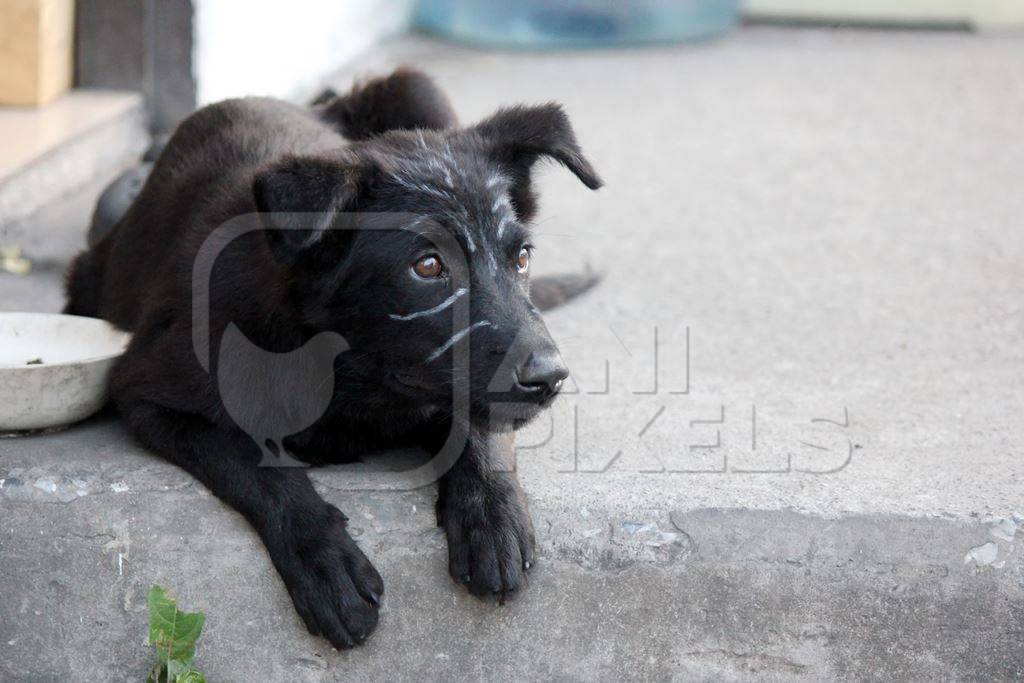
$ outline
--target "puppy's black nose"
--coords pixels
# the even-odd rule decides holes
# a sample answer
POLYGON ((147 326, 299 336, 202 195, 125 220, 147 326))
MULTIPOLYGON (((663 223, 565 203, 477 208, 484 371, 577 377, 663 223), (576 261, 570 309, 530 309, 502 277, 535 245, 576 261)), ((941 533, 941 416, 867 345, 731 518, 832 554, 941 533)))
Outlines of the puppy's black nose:
POLYGON ((569 373, 556 350, 533 352, 517 370, 516 374, 519 385, 526 390, 540 394, 544 398, 553 397, 560 389, 563 381, 569 373))

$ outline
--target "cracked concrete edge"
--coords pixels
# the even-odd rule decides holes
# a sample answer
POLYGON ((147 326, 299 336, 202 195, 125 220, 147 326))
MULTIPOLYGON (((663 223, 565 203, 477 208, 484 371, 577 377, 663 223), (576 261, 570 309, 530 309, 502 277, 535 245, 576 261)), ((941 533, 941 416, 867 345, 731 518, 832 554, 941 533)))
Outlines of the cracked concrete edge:
POLYGON ((208 619, 197 662, 211 680, 332 680, 387 675, 413 681, 417 671, 436 677, 498 678, 520 676, 603 680, 628 677, 719 679, 811 677, 817 679, 1010 679, 1024 674, 1024 556, 1018 548, 1024 536, 1024 517, 975 520, 868 515, 831 519, 789 511, 638 509, 628 517, 541 503, 533 507, 541 559, 526 591, 504 608, 477 602, 447 578, 444 538, 433 522, 433 491, 345 494, 328 490, 324 494, 348 512, 353 533, 384 576, 387 590, 380 628, 365 648, 340 654, 304 631, 256 536, 239 517, 198 486, 147 486, 141 477, 112 490, 119 473, 111 471, 102 495, 87 494, 63 505, 3 496, 0 505, 0 680, 73 680, 87 675, 118 680, 142 676, 151 658, 145 646, 145 592, 152 583, 166 584, 186 608, 205 610, 208 619))
MULTIPOLYGON (((639 564, 669 566, 699 555, 701 549, 694 537, 693 525, 702 528, 741 513, 749 522, 739 543, 734 536, 707 535, 713 555, 734 555, 739 549, 760 548, 760 560, 806 567, 816 561, 816 546, 805 547, 808 536, 817 533, 815 525, 827 525, 832 553, 853 554, 856 547, 886 547, 894 530, 898 536, 925 535, 929 524, 937 521, 973 532, 974 544, 964 548, 963 563, 1002 569, 1016 548, 1018 533, 1024 538, 1024 516, 925 517, 879 514, 858 514, 840 518, 828 518, 789 509, 755 510, 732 508, 674 509, 635 506, 626 512, 560 505, 554 501, 533 501, 533 513, 546 555, 591 569, 618 572, 639 564), (770 545, 761 541, 769 536, 770 545)), ((133 498, 168 493, 193 493, 201 498, 211 496, 196 481, 178 469, 156 462, 129 471, 115 465, 89 470, 73 467, 63 471, 35 466, 5 467, 0 474, 0 506, 69 504, 86 497, 108 496, 133 498)), ((353 512, 353 533, 403 534, 405 543, 423 532, 420 510, 432 508, 433 487, 402 493, 345 492, 317 482, 317 489, 328 499, 344 498, 338 505, 353 512)), ((919 565, 922 572, 946 574, 949 558, 919 565)), ((908 561, 898 558, 878 562, 879 570, 907 565, 908 561)), ((918 553, 918 559, 929 557, 929 553, 918 553)))
POLYGON ((145 593, 154 582, 167 586, 186 609, 206 611, 208 622, 197 662, 212 680, 345 680, 358 676, 413 680, 425 671, 432 677, 492 679, 518 676, 608 680, 629 677, 712 679, 1011 679, 1024 673, 1024 557, 1019 548, 1024 532, 1024 515, 940 514, 925 516, 873 513, 816 514, 807 510, 688 506, 685 491, 670 499, 639 495, 581 496, 537 479, 527 481, 541 558, 526 591, 505 608, 479 603, 447 579, 445 539, 434 524, 434 487, 402 492, 344 491, 344 476, 332 468, 310 471, 319 491, 349 515, 351 532, 380 570, 387 586, 381 626, 365 648, 340 654, 306 633, 255 534, 238 516, 182 471, 146 452, 103 419, 44 439, 0 439, 0 680, 73 680, 93 675, 119 680, 138 679, 147 669, 145 593))

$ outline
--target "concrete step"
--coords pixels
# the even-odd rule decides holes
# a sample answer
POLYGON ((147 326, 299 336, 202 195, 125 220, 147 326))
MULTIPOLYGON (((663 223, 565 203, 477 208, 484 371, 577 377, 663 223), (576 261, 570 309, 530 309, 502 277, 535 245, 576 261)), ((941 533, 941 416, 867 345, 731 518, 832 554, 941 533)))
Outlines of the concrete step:
POLYGON ((47 215, 36 215, 54 206, 63 207, 75 202, 77 194, 89 189, 97 195, 102 186, 141 156, 149 141, 142 96, 136 93, 89 90, 75 90, 40 109, 18 108, 0 108, 0 139, 4 140, 4 149, 0 151, 0 244, 20 246, 29 256, 48 258, 56 256, 53 249, 69 238, 68 232, 80 230, 80 225, 54 225, 47 215))
MULTIPOLYGON (((682 495, 644 495, 643 476, 606 475, 604 485, 593 487, 594 475, 568 474, 542 457, 521 456, 521 473, 538 533, 539 559, 525 591, 503 606, 476 600, 448 579, 444 537, 434 525, 432 487, 406 492, 347 491, 364 466, 318 470, 313 474, 321 493, 350 516, 352 532, 385 579, 386 591, 379 631, 359 650, 336 654, 324 640, 308 636, 254 531, 188 475, 135 447, 116 421, 100 419, 57 435, 0 440, 0 596, 0 680, 140 680, 148 668, 146 591, 155 583, 170 587, 184 609, 205 611, 207 620, 196 663, 211 681, 440 680, 665 680, 809 679, 814 680, 1011 680, 1024 675, 1024 554, 1014 549, 1024 541, 1024 518, 854 513, 828 515, 785 508, 695 507, 682 495), (595 488, 619 493, 594 496, 595 488)), ((686 486, 700 486, 701 477, 690 477, 686 486)))
POLYGON ((110 179, 105 173, 97 178, 49 203, 19 222, 19 236, 0 244, 20 247, 32 268, 26 275, 0 271, 0 311, 13 311, 60 312, 64 305, 64 274, 73 256, 85 248, 90 219, 98 197, 110 179))

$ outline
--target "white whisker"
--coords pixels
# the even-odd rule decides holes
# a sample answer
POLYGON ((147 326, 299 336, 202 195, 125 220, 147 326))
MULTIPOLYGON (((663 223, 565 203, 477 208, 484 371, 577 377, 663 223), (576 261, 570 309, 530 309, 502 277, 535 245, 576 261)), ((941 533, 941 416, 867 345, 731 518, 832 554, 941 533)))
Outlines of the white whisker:
POLYGON ((491 326, 490 321, 482 320, 471 325, 465 329, 455 334, 446 342, 427 357, 425 362, 432 362, 438 358, 452 346, 468 334, 474 329, 485 326, 491 326))
POLYGON ((388 314, 392 319, 406 321, 433 314, 441 311, 452 305, 457 299, 466 294, 468 290, 465 288, 460 288, 449 297, 439 304, 431 308, 424 310, 404 315, 398 314, 388 314))

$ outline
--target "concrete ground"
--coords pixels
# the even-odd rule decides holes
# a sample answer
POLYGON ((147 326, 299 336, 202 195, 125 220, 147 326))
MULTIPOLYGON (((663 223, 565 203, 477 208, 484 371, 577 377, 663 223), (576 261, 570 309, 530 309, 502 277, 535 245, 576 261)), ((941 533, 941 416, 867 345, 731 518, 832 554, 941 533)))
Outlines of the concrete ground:
MULTIPOLYGON (((522 432, 519 468, 536 524, 541 557, 525 593, 503 607, 476 602, 447 579, 443 538, 432 522, 433 491, 348 491, 361 469, 320 470, 313 474, 325 496, 344 510, 387 585, 381 626, 366 647, 342 654, 306 634, 253 531, 192 479, 134 446, 114 419, 100 418, 55 435, 0 440, 0 680, 138 680, 147 670, 145 593, 155 581, 208 618, 196 663, 211 681, 547 677, 574 680, 619 678, 1009 680, 1024 676, 1024 225, 1024 42, 959 34, 751 28, 714 43, 631 52, 499 56, 411 39, 386 47, 366 67, 406 60, 436 74, 467 123, 511 102, 562 101, 607 187, 594 195, 554 166, 543 170, 538 270, 559 271, 591 265, 606 276, 599 290, 547 317, 576 380, 549 416, 522 432)), ((0 278, 0 309, 58 309, 58 269, 45 270, 18 284, 0 278)))

